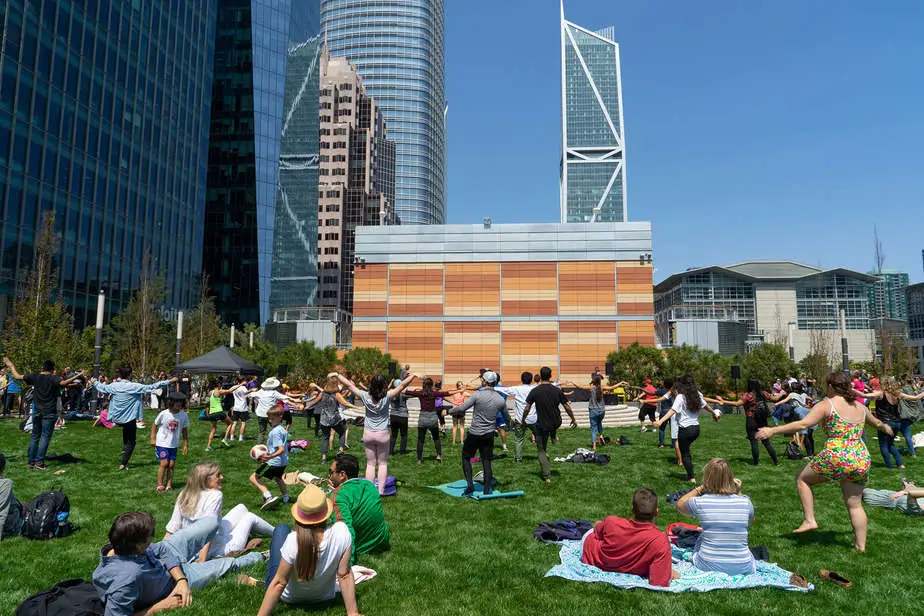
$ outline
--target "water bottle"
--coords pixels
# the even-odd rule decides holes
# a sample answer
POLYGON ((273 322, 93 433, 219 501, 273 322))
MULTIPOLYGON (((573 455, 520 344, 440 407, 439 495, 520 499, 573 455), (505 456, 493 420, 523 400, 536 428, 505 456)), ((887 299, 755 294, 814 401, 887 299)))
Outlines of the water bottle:
POLYGON ((62 537, 66 535, 67 531, 69 512, 60 512, 56 514, 57 522, 57 526, 55 534, 56 537, 62 537))

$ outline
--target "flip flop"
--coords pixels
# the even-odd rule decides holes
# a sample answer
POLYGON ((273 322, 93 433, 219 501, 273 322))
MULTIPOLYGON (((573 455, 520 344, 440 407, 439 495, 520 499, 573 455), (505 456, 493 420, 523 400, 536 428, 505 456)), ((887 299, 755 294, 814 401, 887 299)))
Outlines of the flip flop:
POLYGON ((840 586, 843 588, 847 589, 852 586, 852 582, 846 578, 833 571, 827 570, 820 570, 819 575, 822 579, 827 580, 840 586))

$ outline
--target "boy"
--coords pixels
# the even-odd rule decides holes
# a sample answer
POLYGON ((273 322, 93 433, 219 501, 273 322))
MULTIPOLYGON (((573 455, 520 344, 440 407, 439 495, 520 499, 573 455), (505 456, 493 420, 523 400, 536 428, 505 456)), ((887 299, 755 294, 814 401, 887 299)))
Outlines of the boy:
POLYGON ((151 428, 150 444, 155 447, 155 457, 159 460, 157 493, 172 489, 172 480, 180 437, 182 434, 183 444, 183 456, 188 455, 188 429, 190 422, 188 415, 183 409, 186 401, 186 395, 178 391, 173 391, 168 396, 168 408, 158 414, 151 428), (166 486, 163 482, 166 477, 166 486))
POLYGON ((267 418, 270 428, 266 444, 269 452, 260 458, 261 465, 249 478, 251 483, 260 491, 264 501, 261 507, 264 511, 276 507, 280 499, 272 495, 270 491, 260 482, 259 478, 275 481, 282 493, 282 501, 288 504, 289 498, 286 485, 283 479, 288 460, 287 441, 288 434, 282 422, 284 412, 281 405, 276 405, 268 411, 267 418))

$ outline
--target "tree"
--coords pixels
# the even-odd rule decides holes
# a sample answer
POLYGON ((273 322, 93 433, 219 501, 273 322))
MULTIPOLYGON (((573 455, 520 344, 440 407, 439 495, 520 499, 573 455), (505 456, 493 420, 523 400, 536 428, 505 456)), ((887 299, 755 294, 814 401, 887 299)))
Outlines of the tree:
POLYGON ((610 353, 607 357, 607 362, 613 364, 613 372, 607 376, 610 384, 623 380, 635 385, 642 383, 645 378, 653 378, 661 374, 664 366, 664 360, 659 350, 634 343, 632 345, 610 353))
POLYGON ((883 348, 883 375, 902 377, 905 375, 912 374, 917 364, 914 347, 909 347, 904 337, 892 335, 888 346, 883 348))
POLYGON ((277 374, 280 354, 276 347, 264 339, 261 328, 255 324, 250 323, 243 326, 243 340, 241 344, 235 346, 234 352, 262 368, 267 376, 277 374), (253 347, 250 346, 250 338, 253 333, 253 347))
POLYGON ((395 361, 389 353, 383 354, 378 348, 358 347, 346 353, 342 361, 343 370, 351 378, 367 384, 372 377, 377 374, 387 375, 389 363, 395 361))
POLYGON ((338 360, 336 348, 331 346, 319 349, 313 342, 301 342, 287 346, 280 352, 279 357, 280 364, 287 364, 290 380, 301 385, 306 385, 311 381, 317 382, 329 373, 334 370, 338 360))
POLYGON ((832 370, 832 368, 829 357, 823 353, 814 353, 804 357, 799 363, 799 369, 807 378, 814 379, 818 385, 825 383, 827 376, 832 370))
POLYGON ((765 387, 776 379, 796 374, 796 365, 789 359, 788 350, 782 346, 777 344, 764 343, 757 346, 746 356, 742 364, 743 377, 747 379, 757 378, 765 387))
POLYGON ((883 375, 882 366, 878 361, 872 360, 868 360, 864 361, 850 361, 849 365, 851 370, 857 370, 866 373, 871 376, 881 377, 883 375))
POLYGON ((216 309, 215 298, 209 295, 208 282, 208 277, 203 274, 199 287, 199 293, 197 305, 188 314, 184 315, 183 328, 183 336, 181 352, 181 361, 187 361, 200 356, 214 349, 221 343, 222 335, 221 321, 216 309))
POLYGON ((171 348, 171 326, 163 318, 161 307, 165 297, 165 286, 162 278, 150 276, 149 258, 146 258, 139 279, 139 285, 128 304, 120 314, 112 319, 111 326, 112 333, 111 338, 115 348, 114 358, 121 364, 131 366, 138 377, 173 366, 173 348, 171 348))
POLYGON ((728 391, 727 384, 727 379, 731 369, 732 359, 710 350, 693 346, 684 345, 665 350, 665 359, 664 374, 671 377, 688 374, 693 376, 699 389, 706 395, 724 394, 728 391))

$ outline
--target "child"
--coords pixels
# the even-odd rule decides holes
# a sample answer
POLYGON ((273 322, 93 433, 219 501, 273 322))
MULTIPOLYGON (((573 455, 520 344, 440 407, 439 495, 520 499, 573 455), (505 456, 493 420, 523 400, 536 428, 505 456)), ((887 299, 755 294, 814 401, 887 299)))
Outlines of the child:
MULTIPOLYGON (((456 444, 456 438, 458 433, 458 441, 460 445, 465 437, 465 418, 463 414, 462 416, 453 416, 452 431, 452 445, 456 444)), ((456 389, 452 394, 451 399, 452 407, 454 408, 459 406, 470 396, 470 392, 466 390, 462 382, 458 381, 456 384, 456 389)))
POLYGON ((155 456, 159 460, 157 493, 172 490, 172 480, 180 437, 182 434, 183 444, 183 455, 188 455, 188 429, 190 422, 187 413, 183 410, 187 397, 181 392, 175 391, 168 394, 168 409, 160 412, 152 425, 151 430, 150 444, 155 447, 155 456))
POLYGON ((272 495, 270 491, 260 482, 259 478, 275 481, 282 493, 282 501, 287 504, 289 500, 286 483, 282 480, 288 460, 287 441, 288 433, 282 424, 283 412, 282 405, 276 405, 268 411, 267 418, 271 428, 268 435, 266 446, 270 452, 260 458, 261 466, 249 477, 250 481, 262 494, 264 500, 261 510, 267 510, 276 507, 280 499, 272 495))

